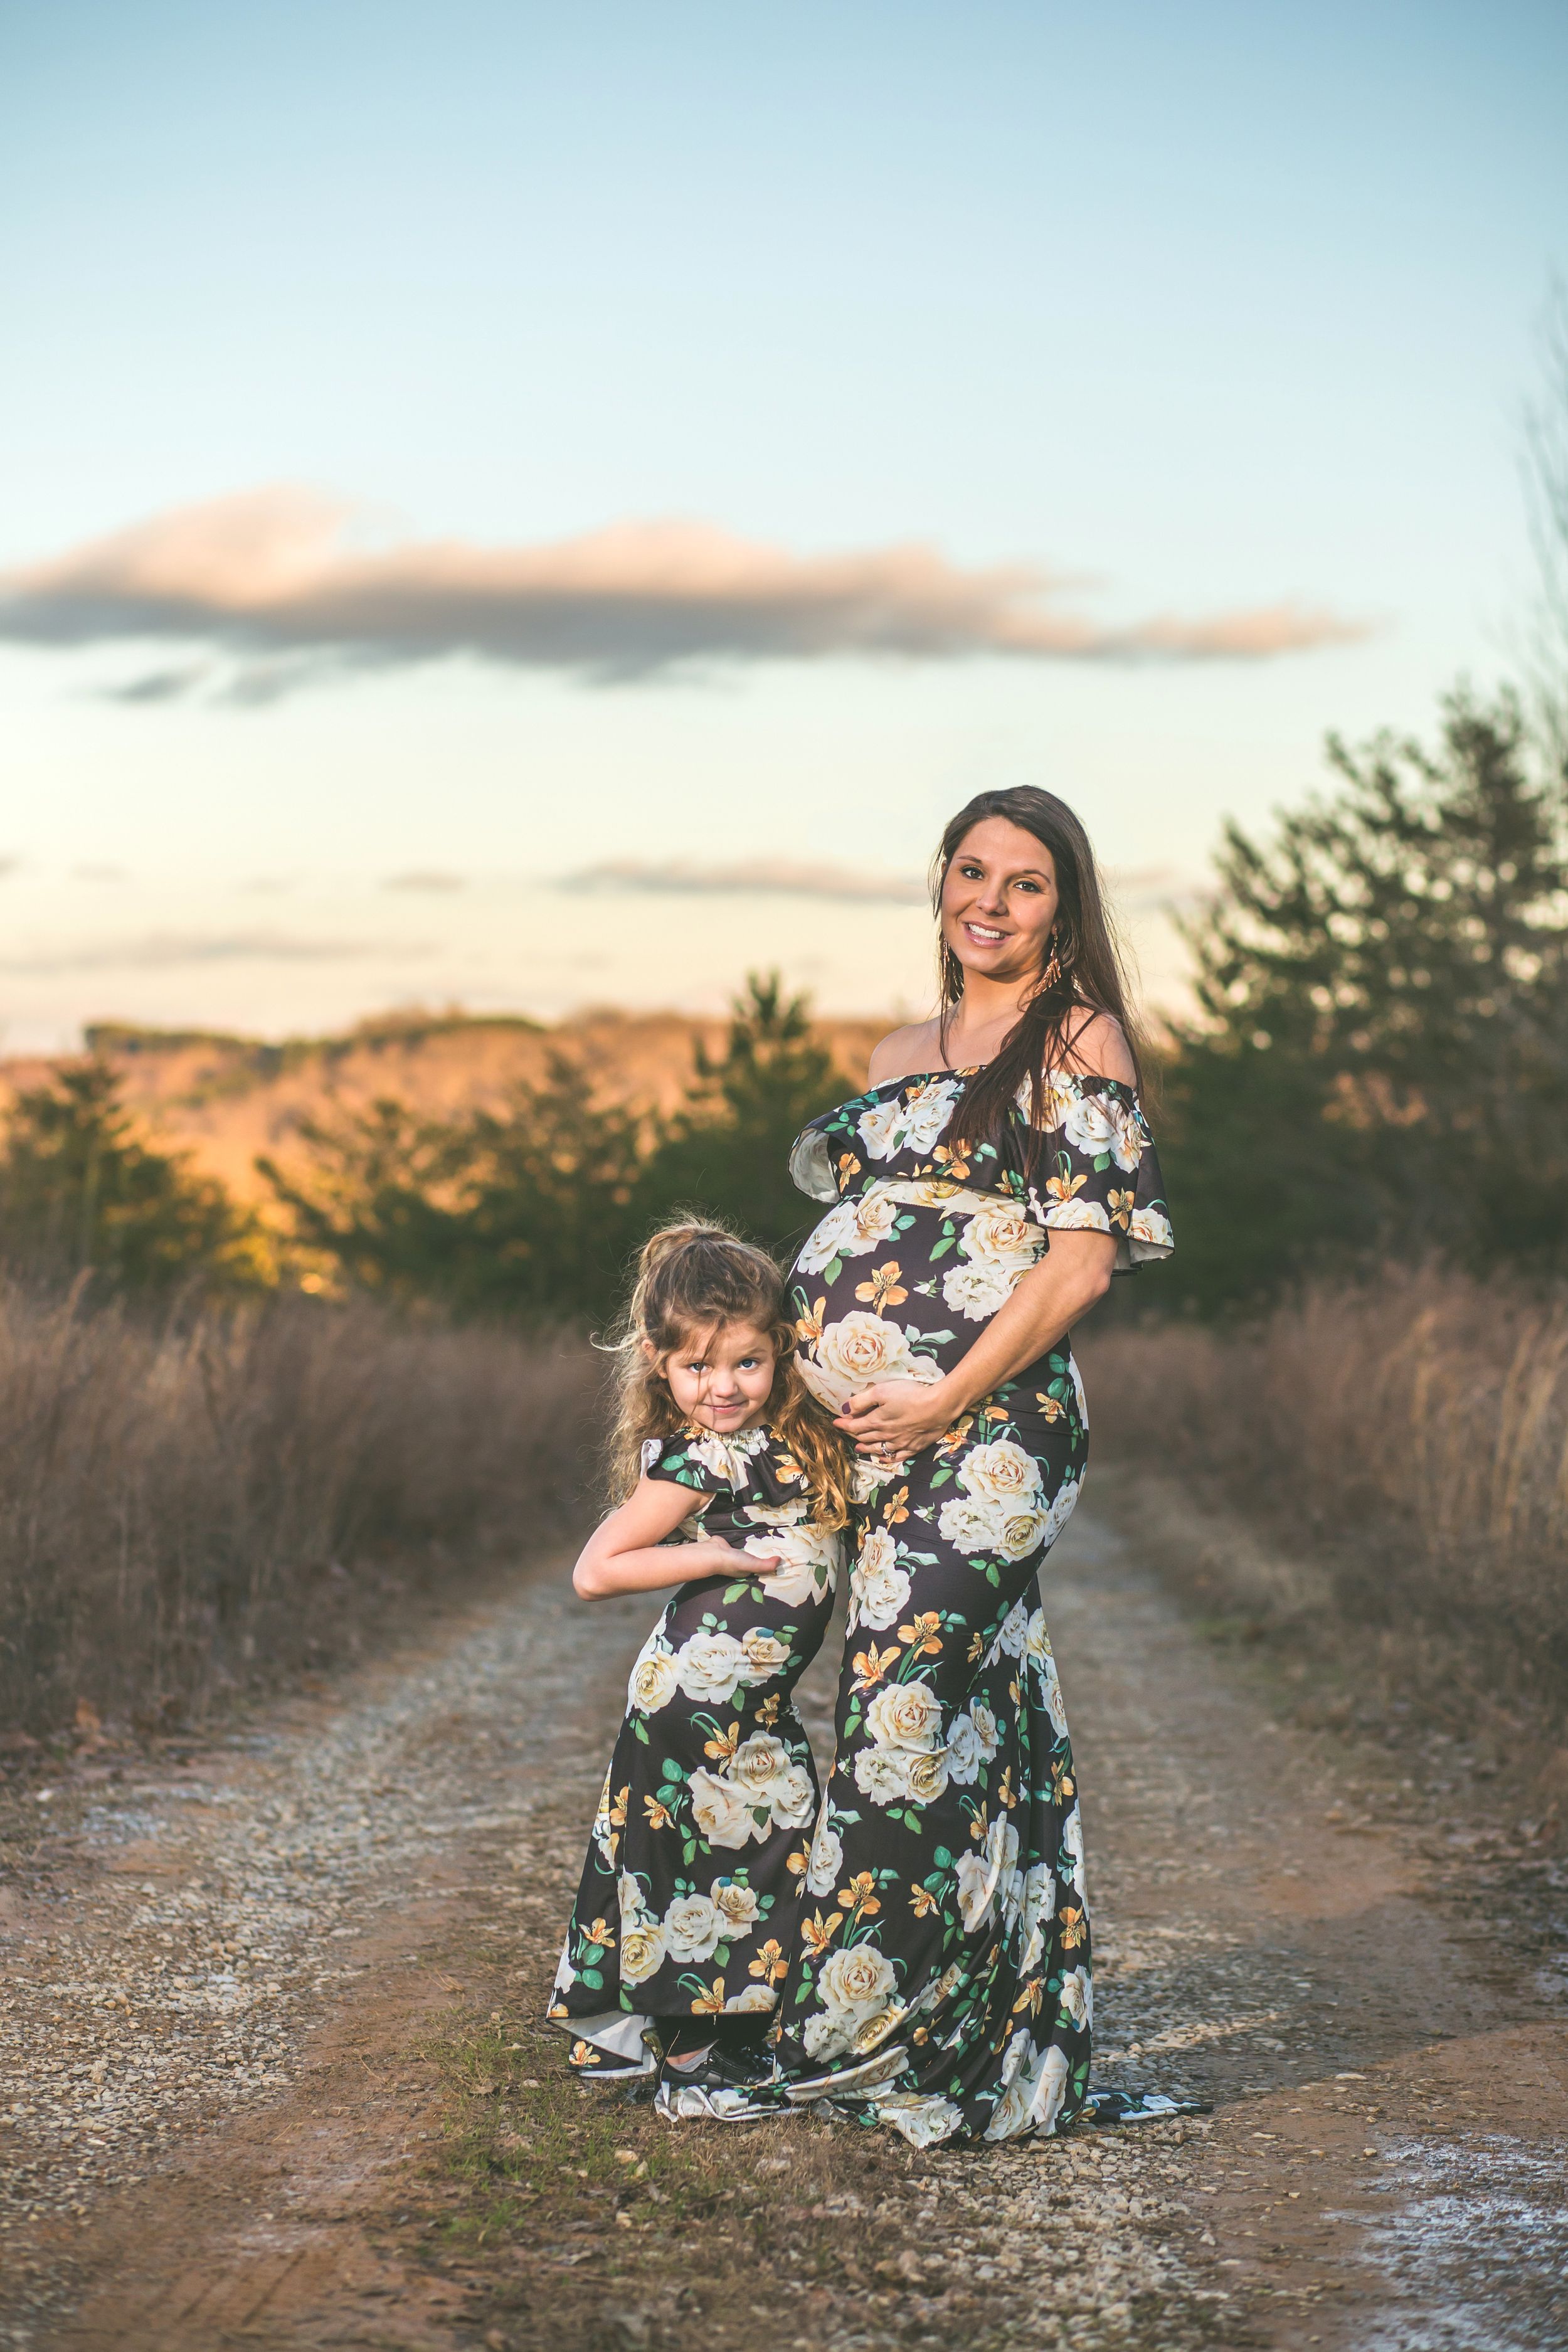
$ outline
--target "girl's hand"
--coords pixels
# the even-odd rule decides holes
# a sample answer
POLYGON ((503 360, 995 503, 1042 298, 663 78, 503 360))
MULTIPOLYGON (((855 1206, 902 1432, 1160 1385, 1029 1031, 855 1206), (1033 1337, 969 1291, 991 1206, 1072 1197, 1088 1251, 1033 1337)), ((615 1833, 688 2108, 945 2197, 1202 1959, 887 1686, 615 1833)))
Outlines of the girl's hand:
POLYGON ((580 1597, 592 1600, 637 1591, 664 1591, 685 1581, 719 1576, 763 1578, 776 1572, 783 1563, 778 1558, 741 1551, 721 1538, 705 1537, 694 1528, 694 1540, 679 1543, 667 1541, 704 1507, 704 1496, 696 1489, 644 1477, 629 1500, 610 1513, 591 1536, 574 1569, 574 1586, 580 1597))
POLYGON ((762 1580, 777 1573, 784 1563, 779 1556, 756 1554, 731 1546, 721 1538, 702 1538, 692 1544, 668 1546, 670 1559, 687 1563, 677 1571, 679 1580, 690 1580, 723 1574, 738 1579, 747 1577, 762 1580))
POLYGON ((878 1461, 897 1462, 938 1443, 950 1427, 954 1414, 945 1400, 945 1383, 928 1384, 909 1381, 890 1381, 872 1384, 849 1399, 835 1424, 851 1436, 858 1451, 878 1461))

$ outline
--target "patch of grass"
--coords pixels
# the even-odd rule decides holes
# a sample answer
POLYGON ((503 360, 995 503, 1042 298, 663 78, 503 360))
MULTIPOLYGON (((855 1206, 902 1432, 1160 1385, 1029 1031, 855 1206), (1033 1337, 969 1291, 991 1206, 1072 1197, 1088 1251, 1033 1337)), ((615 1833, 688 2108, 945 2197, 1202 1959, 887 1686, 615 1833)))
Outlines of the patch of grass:
MULTIPOLYGON (((422 2239, 427 2260, 463 2270, 475 2302, 468 2321, 512 2352, 603 2352, 603 2347, 703 2345, 705 2352, 757 2352, 757 2345, 853 2334, 868 2348, 900 2344, 914 2317, 909 2299, 945 2294, 952 2283, 932 2258, 928 2210, 940 2179, 973 2168, 974 2156, 917 2155, 889 2135, 800 2115, 748 2126, 668 2124, 627 2092, 583 2085, 569 2073, 560 2035, 505 2013, 460 2018, 426 2048, 446 2087, 445 2126, 429 2177, 433 2208, 422 2239)), ((960 2334, 977 2347, 992 2340, 978 2311, 960 2334)))

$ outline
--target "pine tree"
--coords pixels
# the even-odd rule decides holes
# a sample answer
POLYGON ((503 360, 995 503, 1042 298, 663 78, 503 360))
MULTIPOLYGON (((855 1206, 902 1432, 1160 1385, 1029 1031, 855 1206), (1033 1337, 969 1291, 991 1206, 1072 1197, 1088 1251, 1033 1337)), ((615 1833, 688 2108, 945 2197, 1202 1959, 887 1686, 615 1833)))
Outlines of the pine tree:
POLYGON ((1258 1294, 1311 1255, 1439 1249, 1474 1260, 1568 1265, 1568 777, 1506 698, 1489 709, 1460 695, 1447 701, 1438 751, 1384 736, 1358 754, 1331 740, 1339 793, 1280 817, 1268 844, 1227 827, 1214 903, 1188 929, 1202 1019, 1183 1031, 1170 1083, 1174 1125, 1170 1172, 1185 1270, 1196 1296, 1212 1302, 1258 1294))
POLYGON ((644 1171, 638 1195, 648 1225, 684 1208, 717 1214, 767 1247, 781 1248, 813 1222, 817 1211, 795 1187, 788 1173, 789 1148, 805 1123, 854 1088, 813 1030, 806 996, 785 996, 780 974, 749 975, 745 992, 734 1001, 725 1050, 717 1058, 698 1048, 694 1079, 686 1103, 669 1122, 644 1171))
POLYGON ((121 1098, 120 1079, 107 1060, 95 1055, 17 1095, 0 1139, 0 1246, 12 1268, 54 1274, 90 1270, 126 1288, 157 1290, 194 1279, 209 1289, 246 1289, 266 1285, 273 1276, 268 1237, 254 1216, 234 1204, 219 1181, 192 1171, 188 1153, 161 1151, 142 1138, 121 1098))

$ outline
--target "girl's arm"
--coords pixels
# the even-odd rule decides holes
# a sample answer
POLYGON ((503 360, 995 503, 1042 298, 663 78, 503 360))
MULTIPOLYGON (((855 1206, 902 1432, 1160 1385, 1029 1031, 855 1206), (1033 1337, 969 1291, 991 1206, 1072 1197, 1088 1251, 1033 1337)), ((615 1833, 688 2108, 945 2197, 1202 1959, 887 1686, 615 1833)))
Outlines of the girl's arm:
POLYGON ((927 1385, 903 1380, 875 1383, 850 1398, 837 1423, 864 1452, 889 1444, 900 1454, 917 1452, 937 1441, 972 1406, 1046 1352, 1099 1300, 1110 1285, 1117 1245, 1113 1236, 1087 1230, 1053 1230, 1048 1255, 1020 1278, 1008 1299, 980 1333, 972 1348, 940 1382, 927 1385))
POLYGON ((573 1584, 580 1598, 595 1599, 628 1592, 666 1588, 685 1581, 738 1570, 750 1577, 764 1577, 776 1571, 780 1560, 742 1551, 716 1538, 665 1548, 664 1541, 706 1500, 702 1493, 669 1481, 642 1477, 629 1499, 607 1516, 585 1544, 574 1569, 573 1584))

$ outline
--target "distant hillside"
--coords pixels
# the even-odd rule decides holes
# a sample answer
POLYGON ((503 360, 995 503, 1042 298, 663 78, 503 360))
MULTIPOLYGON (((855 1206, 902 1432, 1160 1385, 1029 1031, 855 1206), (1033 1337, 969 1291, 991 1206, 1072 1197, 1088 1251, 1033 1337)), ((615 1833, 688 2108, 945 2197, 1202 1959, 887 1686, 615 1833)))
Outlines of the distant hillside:
MULTIPOLYGON (((244 1199, 265 1192, 253 1169, 256 1155, 266 1152, 286 1165, 301 1120, 390 1096, 437 1114, 502 1103, 515 1086, 542 1077, 552 1052, 579 1064, 597 1096, 669 1108, 679 1099, 692 1069, 695 1046, 721 1047, 728 1022, 669 1013, 637 1014, 600 1008, 552 1026, 521 1016, 410 1013, 377 1017, 341 1035, 269 1043, 216 1033, 152 1030, 104 1023, 88 1032, 88 1045, 105 1054, 123 1074, 126 1100, 163 1139, 192 1149, 199 1164, 244 1199)), ((871 1019, 826 1019, 817 1026, 852 1083, 862 1084, 868 1052, 888 1024, 871 1019)), ((0 1111, 17 1089, 42 1082, 55 1065, 48 1059, 0 1059, 0 1111)))

